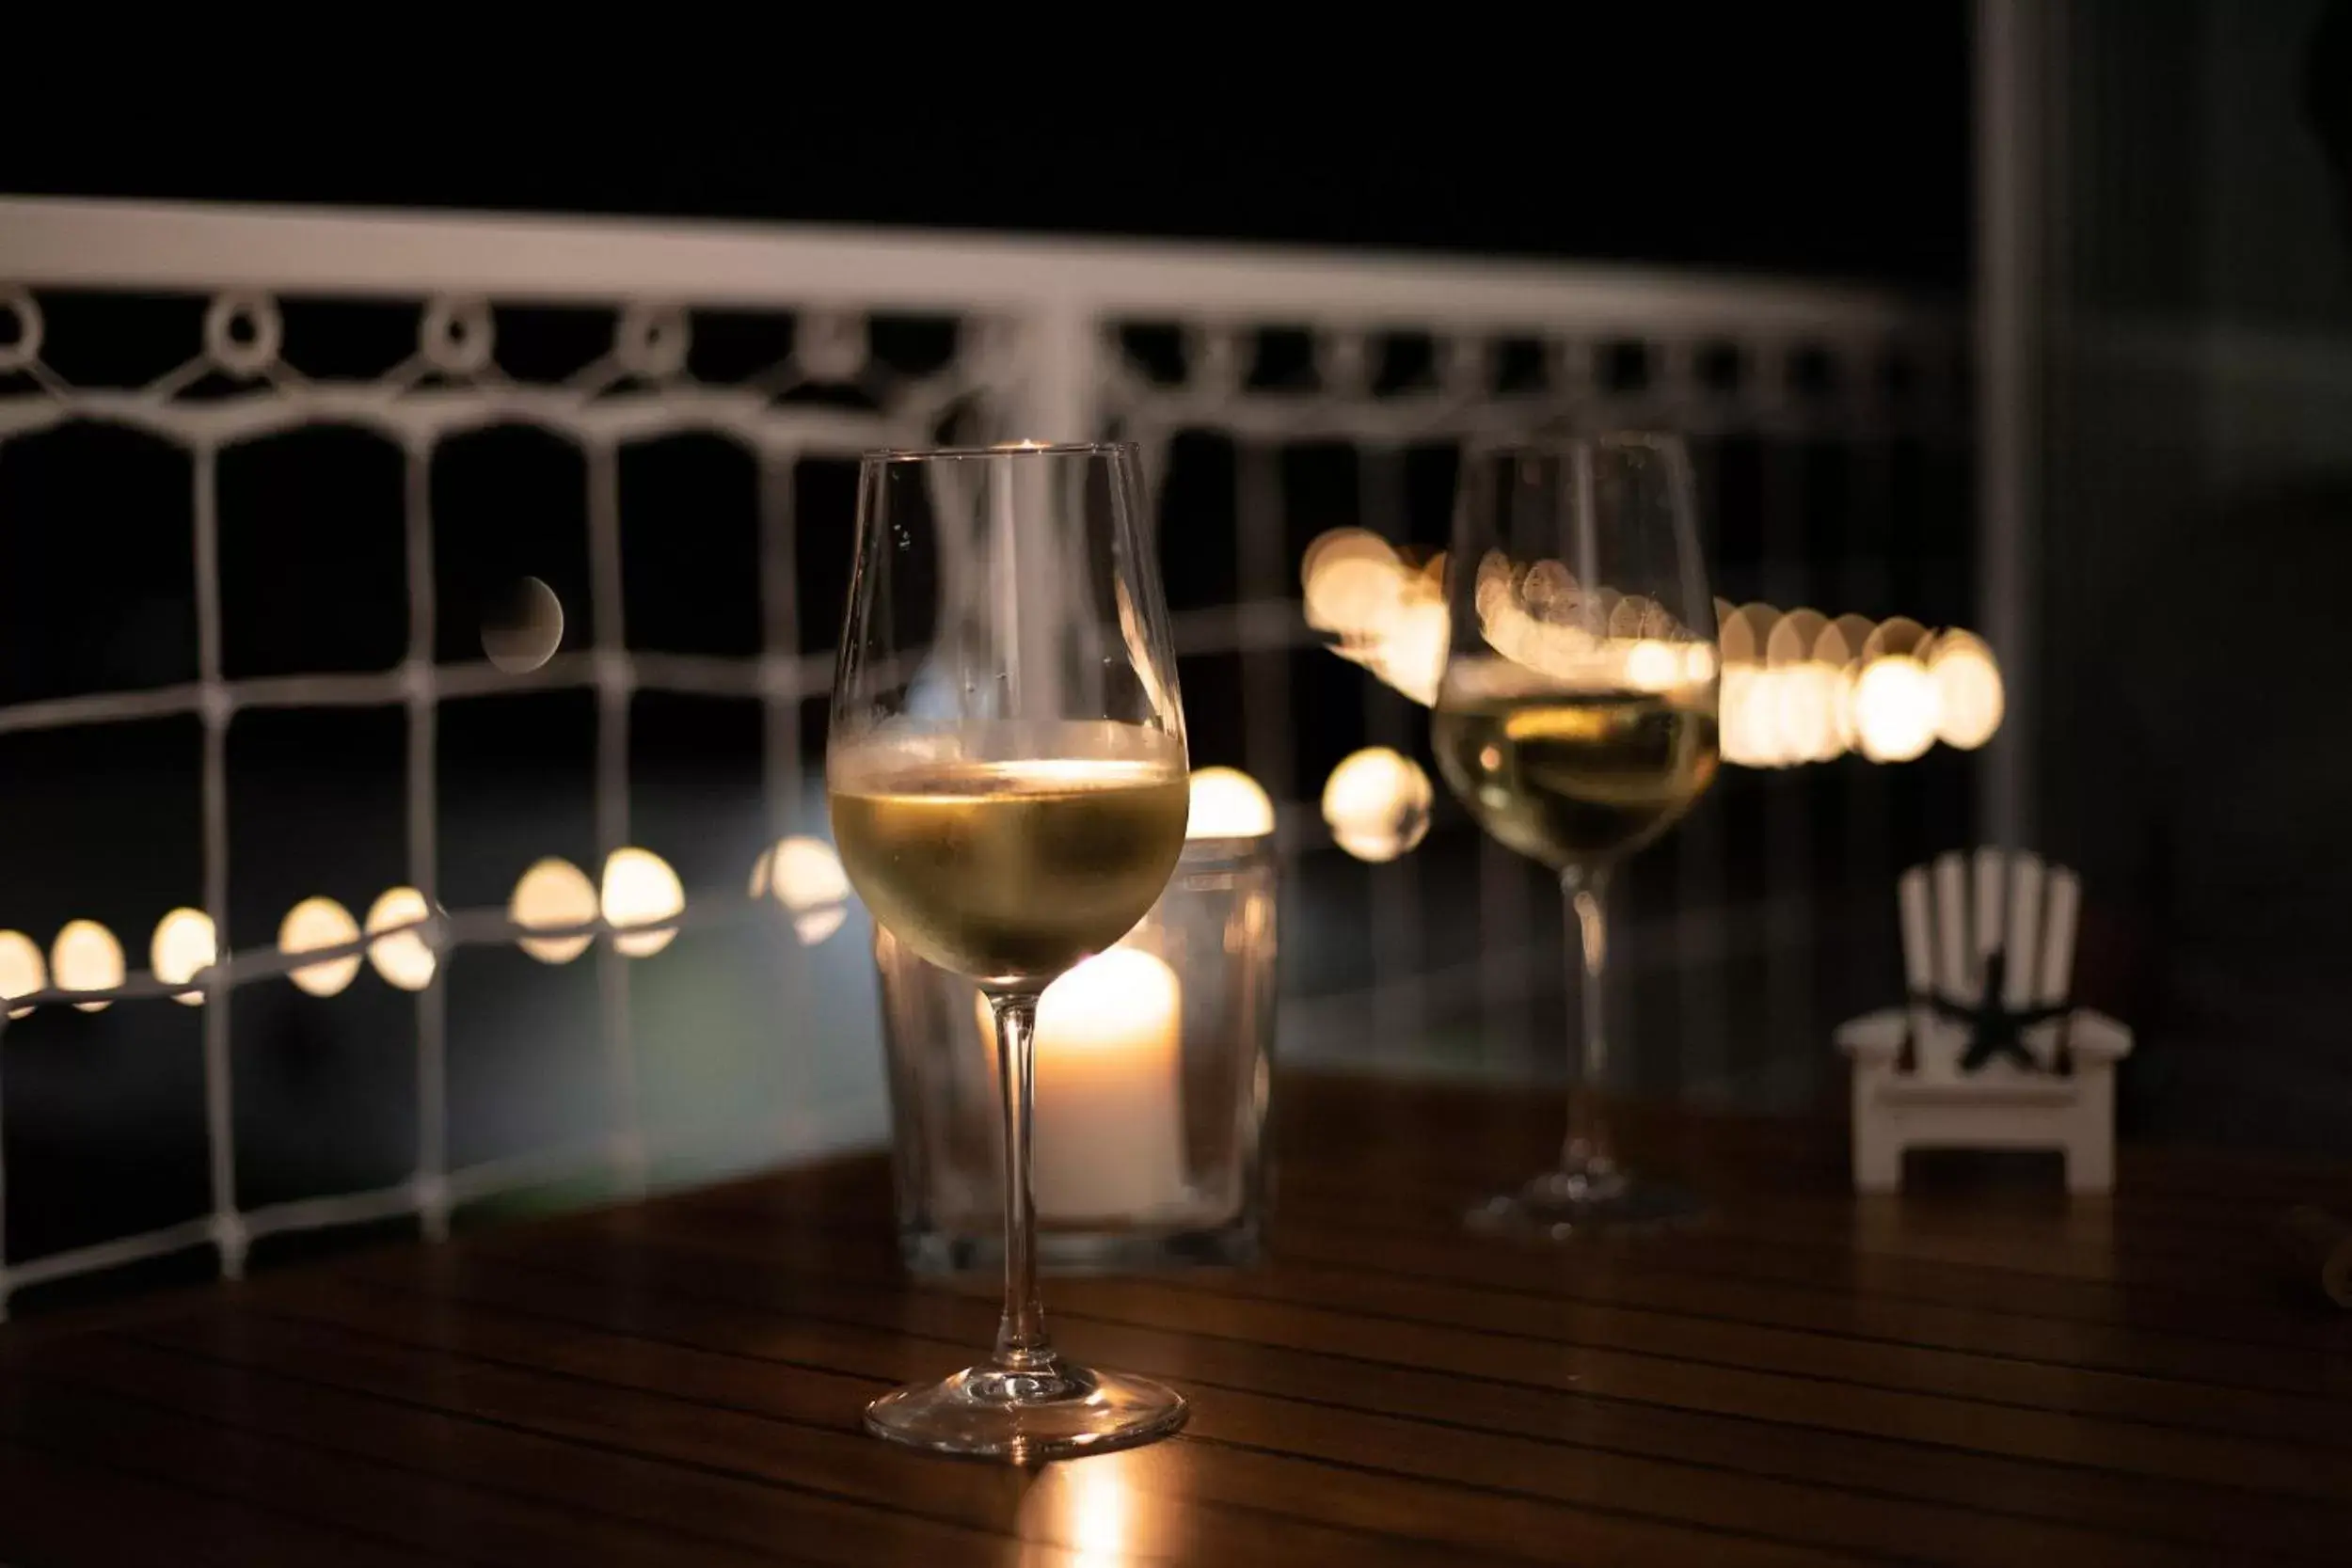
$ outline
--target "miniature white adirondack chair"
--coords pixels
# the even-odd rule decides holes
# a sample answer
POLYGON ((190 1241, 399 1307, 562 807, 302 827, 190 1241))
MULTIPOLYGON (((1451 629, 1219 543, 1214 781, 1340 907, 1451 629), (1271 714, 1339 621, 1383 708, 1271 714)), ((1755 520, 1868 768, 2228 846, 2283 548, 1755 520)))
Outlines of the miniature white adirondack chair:
POLYGON ((2113 1182, 2113 1065, 2132 1049, 2127 1027, 2090 1008, 2067 1008, 2081 895, 2076 874, 2027 853, 1979 847, 1971 858, 1954 851, 1903 873, 1898 887, 1909 1006, 1851 1020, 1836 1031, 1836 1042, 1852 1060, 1852 1171, 1857 1191, 1888 1192, 1900 1188, 1904 1150, 1915 1148, 2056 1148, 2064 1152, 2070 1192, 2109 1192, 2113 1182), (1987 980, 1995 975, 1998 993, 1987 998, 1987 980))

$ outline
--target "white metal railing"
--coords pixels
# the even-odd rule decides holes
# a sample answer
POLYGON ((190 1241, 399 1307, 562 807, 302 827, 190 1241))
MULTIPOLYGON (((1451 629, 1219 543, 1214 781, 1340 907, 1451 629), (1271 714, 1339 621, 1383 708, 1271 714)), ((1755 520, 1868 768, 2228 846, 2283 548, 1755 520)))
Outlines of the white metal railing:
MULTIPOLYGON (((1601 412, 1618 422, 1871 438, 1906 426, 1949 430, 1965 405, 1953 324, 1943 309, 1867 292, 1591 268, 1001 237, 0 199, 0 451, 72 420, 125 424, 171 441, 192 457, 198 678, 154 689, 72 694, 0 707, 0 735, 191 714, 201 723, 202 885, 189 894, 230 937, 227 736, 236 713, 260 706, 373 705, 405 712, 408 877, 431 899, 441 879, 436 768, 439 705, 453 696, 572 686, 596 695, 596 815, 599 855, 629 843, 629 703, 642 691, 726 695, 763 706, 771 825, 782 826, 805 788, 799 705, 826 689, 830 661, 802 648, 793 591, 801 555, 789 480, 803 458, 930 440, 949 420, 988 436, 1138 438, 1157 477, 1178 431, 1218 430, 1238 442, 1234 602, 1178 615, 1183 652, 1239 657, 1249 689, 1242 765, 1263 779, 1292 779, 1291 650, 1311 645, 1282 540, 1273 443, 1337 438, 1365 451, 1364 509, 1373 527, 1397 513, 1398 449, 1601 412), (224 451, 269 434, 325 423, 373 430, 403 453, 409 622, 406 656, 380 673, 230 679, 224 671, 216 462, 224 451), (437 659, 429 460, 448 436, 510 420, 559 433, 585 456, 593 645, 526 675, 437 659), (723 435, 756 460, 764 649, 755 658, 714 658, 631 647, 625 627, 615 455, 627 444, 685 430, 723 435), (201 300, 203 327, 175 370, 137 386, 76 386, 55 369, 45 299, 90 292, 201 300), (387 373, 361 381, 315 378, 286 353, 284 313, 310 300, 389 300, 416 311, 415 350, 387 373), (607 351, 556 383, 518 380, 500 365, 499 312, 550 304, 593 308, 611 321, 607 351), (790 318, 793 347, 771 364, 721 382, 693 372, 695 314, 717 309, 790 318), (956 344, 945 364, 902 375, 873 354, 869 320, 898 312, 947 318, 956 344), (1262 389, 1248 373, 1261 332, 1306 334, 1312 384, 1262 389), (1400 390, 1372 385, 1383 342, 1399 334, 1428 340, 1429 373, 1400 390), (1166 327, 1182 346, 1181 374, 1152 374, 1125 348, 1129 330, 1166 327), (1820 396, 1794 388, 1792 367, 1802 356, 1825 356, 1849 372, 1820 396), (1889 392, 1875 369, 1893 351, 1924 367, 1908 394, 1889 392), (1620 349, 1644 360, 1638 388, 1612 387, 1604 361, 1620 349), (794 401, 820 388, 858 388, 864 408, 794 401), (1517 344, 1538 372, 1505 387, 1501 361, 1517 344), (1709 382, 1709 355, 1739 362, 1736 383, 1709 382)), ((459 1171, 449 1168, 445 1000, 439 974, 417 996, 417 1168, 397 1187, 251 1211, 236 1195, 230 1047, 236 988, 292 967, 270 948, 230 955, 201 974, 210 1215, 47 1259, 0 1262, 0 1312, 15 1288, 206 1243, 235 1275, 255 1234, 412 1212, 438 1235, 453 1204, 587 1160, 642 1185, 648 1153, 636 1106, 627 964, 601 924, 593 926, 614 1123, 577 1148, 459 1171)), ((1381 882, 1373 913, 1382 953, 1401 951, 1420 912, 1402 885, 1381 882)), ((501 911, 459 911, 422 932, 437 946, 513 940, 501 911)), ((1313 849, 1319 826, 1295 800, 1282 802, 1286 852, 1313 849)), ((135 974, 120 987, 70 998, 139 1001, 187 989, 135 974)), ((1486 915, 1507 923, 1513 906, 1487 859, 1486 915)), ((1384 974, 1383 987, 1424 996, 1417 976, 1384 974)), ((733 918, 692 898, 687 918, 733 918)))

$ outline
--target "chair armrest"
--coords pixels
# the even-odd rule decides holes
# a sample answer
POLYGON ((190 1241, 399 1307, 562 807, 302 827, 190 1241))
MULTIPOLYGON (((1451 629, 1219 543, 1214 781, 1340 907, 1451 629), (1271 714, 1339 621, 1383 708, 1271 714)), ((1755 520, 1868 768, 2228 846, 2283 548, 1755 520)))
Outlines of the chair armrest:
POLYGON ((1908 1011, 1902 1007, 1876 1011, 1846 1022, 1834 1032, 1835 1042, 1847 1054, 1858 1062, 1891 1061, 1899 1054, 1909 1025, 1908 1011))
POLYGON ((2129 1028, 2107 1015, 2090 1008, 2077 1008, 2071 1013, 2067 1022, 2068 1050, 2077 1056, 2097 1061, 2111 1062, 2128 1054, 2133 1047, 2133 1037, 2129 1028))

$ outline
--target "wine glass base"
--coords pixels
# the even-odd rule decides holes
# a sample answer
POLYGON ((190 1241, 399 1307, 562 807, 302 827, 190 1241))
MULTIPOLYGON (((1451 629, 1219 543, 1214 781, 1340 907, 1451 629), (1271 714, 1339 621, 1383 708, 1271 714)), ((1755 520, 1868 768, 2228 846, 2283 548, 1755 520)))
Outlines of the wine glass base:
POLYGON ((1057 1362, 1044 1373, 1010 1373, 988 1367, 969 1368, 940 1382, 906 1386, 869 1404, 865 1418, 867 1430, 888 1440, 939 1452, 1026 1464, 1103 1452, 1141 1445, 1176 1433, 1188 1416, 1184 1397, 1157 1382, 1127 1374, 1092 1370, 1057 1362))
POLYGON ((1473 1231, 1535 1240, 1559 1241, 1605 1235, 1642 1234, 1690 1223, 1703 1215, 1704 1206, 1694 1195, 1680 1187, 1612 1168, 1598 1173, 1569 1169, 1549 1172, 1533 1179, 1518 1190, 1492 1197, 1470 1211, 1465 1221, 1473 1231))

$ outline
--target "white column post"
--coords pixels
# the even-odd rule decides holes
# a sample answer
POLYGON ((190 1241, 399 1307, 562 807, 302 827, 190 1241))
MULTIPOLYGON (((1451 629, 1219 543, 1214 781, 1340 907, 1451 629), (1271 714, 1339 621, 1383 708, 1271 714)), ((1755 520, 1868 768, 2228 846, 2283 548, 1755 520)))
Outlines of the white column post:
POLYGON ((2035 829, 2032 775, 2034 729, 2039 718, 2036 624, 2038 502, 2042 471, 2043 267, 2044 41, 2053 24, 2042 0, 1976 0, 1977 249, 1976 258, 1976 420, 1979 457, 1978 573, 1982 626, 2006 676, 2008 711, 2000 733, 1984 752, 1981 777, 1982 842, 2013 846, 2028 843, 2035 829))

